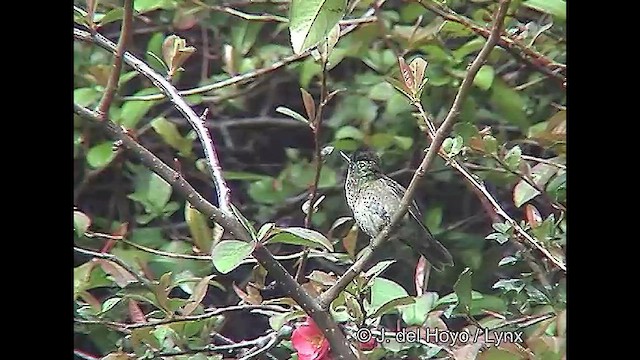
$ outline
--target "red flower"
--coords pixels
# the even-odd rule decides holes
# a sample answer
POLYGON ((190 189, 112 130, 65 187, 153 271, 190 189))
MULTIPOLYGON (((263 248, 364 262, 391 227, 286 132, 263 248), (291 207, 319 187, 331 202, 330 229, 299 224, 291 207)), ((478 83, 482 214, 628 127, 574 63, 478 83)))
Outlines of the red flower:
POLYGON ((329 343, 315 323, 311 318, 307 317, 304 322, 300 323, 297 328, 293 331, 291 339, 293 346, 297 352, 299 360, 330 360, 329 354, 329 343))
POLYGON ((375 338, 373 337, 372 337, 366 342, 359 342, 358 344, 360 349, 364 351, 368 351, 373 349, 376 347, 377 343, 375 338))

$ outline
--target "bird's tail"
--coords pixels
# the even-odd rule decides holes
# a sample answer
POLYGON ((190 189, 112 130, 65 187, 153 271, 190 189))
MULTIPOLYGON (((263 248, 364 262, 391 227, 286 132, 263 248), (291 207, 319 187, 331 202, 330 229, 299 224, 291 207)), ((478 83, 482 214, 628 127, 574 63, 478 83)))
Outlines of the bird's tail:
POLYGON ((453 266, 454 264, 452 256, 446 248, 437 240, 433 236, 427 228, 419 224, 421 229, 419 235, 414 232, 413 236, 400 236, 401 241, 425 257, 428 262, 432 265, 432 267, 438 271, 442 271, 447 266, 453 266))

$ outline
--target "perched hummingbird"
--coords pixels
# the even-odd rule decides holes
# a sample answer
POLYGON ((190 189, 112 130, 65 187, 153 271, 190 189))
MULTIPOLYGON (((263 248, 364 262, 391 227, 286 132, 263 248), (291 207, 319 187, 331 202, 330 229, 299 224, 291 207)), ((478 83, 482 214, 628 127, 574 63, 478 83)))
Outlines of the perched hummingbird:
MULTIPOLYGON (((359 149, 354 152, 349 159, 349 163, 347 175, 345 182, 345 191, 347 203, 354 214, 354 218, 360 229, 373 239, 389 223, 400 206, 401 200, 407 190, 395 181, 384 174, 380 168, 378 155, 367 149, 359 149)), ((441 271, 446 265, 453 265, 452 256, 442 244, 438 242, 420 220, 422 216, 414 200, 409 207, 406 215, 399 225, 400 240, 424 256, 435 269, 441 271)))

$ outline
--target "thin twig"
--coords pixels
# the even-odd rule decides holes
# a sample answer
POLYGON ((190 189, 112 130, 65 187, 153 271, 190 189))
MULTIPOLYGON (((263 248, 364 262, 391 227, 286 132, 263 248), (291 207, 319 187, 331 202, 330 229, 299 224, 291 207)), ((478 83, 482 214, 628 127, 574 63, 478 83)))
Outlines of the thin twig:
POLYGON ((196 321, 206 319, 220 315, 227 312, 242 311, 251 311, 257 309, 279 312, 281 312, 282 308, 278 306, 264 305, 254 305, 247 304, 243 305, 238 305, 221 308, 198 315, 194 315, 178 317, 143 323, 128 324, 123 327, 131 330, 139 328, 152 327, 180 322, 196 321))
POLYGON ((120 77, 123 61, 123 55, 126 50, 126 45, 129 41, 131 36, 132 21, 133 15, 133 0, 124 0, 124 5, 123 22, 119 39, 115 50, 113 53, 114 57, 114 61, 112 69, 106 85, 104 93, 100 101, 96 111, 101 119, 105 120, 107 113, 115 95, 120 77))
POLYGON ((521 158, 525 160, 533 161, 537 162, 542 163, 556 167, 560 169, 566 170, 566 165, 554 162, 549 160, 527 155, 522 155, 521 158))
POLYGON ((493 154, 485 154, 492 158, 495 161, 504 169, 508 172, 518 177, 541 194, 550 205, 556 209, 561 211, 565 211, 567 210, 565 205, 555 200, 548 195, 546 191, 542 188, 528 175, 518 171, 512 169, 501 159, 497 155, 493 154))
POLYGON ((122 267, 130 273, 143 285, 149 288, 153 288, 153 283, 141 275, 125 262, 116 256, 112 254, 108 253, 97 252, 90 250, 74 246, 74 251, 83 254, 92 256, 96 258, 107 260, 115 263, 122 267))
MULTIPOLYGON (((229 215, 233 214, 230 205, 230 191, 223 177, 220 165, 214 145, 213 141, 208 131, 203 122, 200 118, 179 94, 177 90, 172 84, 142 61, 128 52, 124 52, 123 57, 125 62, 146 77, 168 97, 175 107, 189 122, 196 132, 202 144, 209 169, 216 186, 216 190, 218 197, 218 204, 221 210, 229 215)), ((86 40, 91 40, 101 47, 113 52, 116 46, 108 39, 97 33, 91 34, 74 28, 74 37, 86 40)))
POLYGON ((432 142, 418 169, 414 175, 400 203, 399 208, 391 220, 390 224, 383 229, 371 242, 368 252, 363 252, 362 256, 338 279, 336 283, 320 296, 319 300, 322 307, 326 308, 353 279, 363 270, 366 263, 375 251, 389 236, 391 231, 405 214, 420 180, 424 175, 427 169, 435 158, 450 129, 454 124, 459 113, 463 102, 472 85, 474 78, 494 47, 500 35, 510 0, 502 0, 494 17, 494 22, 489 38, 477 56, 471 64, 454 100, 450 110, 442 124, 436 132, 432 142))
MULTIPOLYGON (((173 187, 177 192, 181 194, 197 209, 243 241, 251 241, 251 237, 242 226, 237 218, 228 215, 207 201, 177 172, 168 166, 145 148, 132 139, 122 128, 111 121, 100 121, 94 112, 74 103, 74 112, 84 118, 102 125, 103 130, 115 138, 122 141, 122 145, 136 155, 143 164, 159 175, 173 187)), ((329 312, 322 309, 319 305, 292 277, 264 246, 258 244, 253 253, 256 259, 280 285, 285 294, 291 297, 318 325, 329 342, 332 349, 339 359, 357 360, 351 349, 348 342, 329 312)))
MULTIPOLYGON (((506 35, 500 35, 497 44, 513 55, 518 60, 549 77, 559 82, 564 89, 566 82, 566 77, 559 73, 563 69, 567 67, 563 64, 558 63, 548 58, 544 55, 531 48, 526 46, 506 35)), ((437 14, 446 20, 452 21, 460 24, 470 29, 477 34, 487 38, 490 36, 490 31, 484 27, 476 24, 471 20, 453 11, 445 5, 437 2, 428 0, 414 0, 425 8, 437 14)))
MULTIPOLYGON (((281 60, 270 65, 247 73, 235 76, 225 80, 191 89, 178 92, 178 94, 184 96, 205 93, 210 91, 245 82, 252 79, 274 71, 282 67, 295 62, 303 60, 312 53, 313 48, 299 54, 294 54, 286 57, 281 60)), ((123 97, 123 100, 136 100, 143 101, 160 100, 166 97, 164 94, 151 94, 153 95, 131 96, 123 97)), ((350 21, 352 25, 348 25, 341 30, 340 37, 344 36, 357 28, 363 22, 357 22, 355 19, 350 21)), ((362 15, 359 19, 369 19, 375 12, 374 8, 382 5, 386 0, 378 0, 375 4, 362 15)), ((86 36, 90 34, 76 34, 74 29, 74 36, 81 40, 87 40, 86 36)), ((113 51, 110 47, 108 50, 113 51)))
MULTIPOLYGON (((309 188, 309 192, 307 200, 309 206, 305 217, 304 224, 305 228, 310 228, 315 208, 314 203, 316 200, 317 190, 323 163, 321 155, 320 141, 322 117, 323 109, 327 100, 328 93, 327 84, 327 59, 323 55, 322 60, 321 83, 321 93, 319 102, 315 114, 311 128, 313 132, 314 144, 314 158, 315 170, 314 179, 309 188)), ((295 278, 300 284, 304 279, 304 273, 310 248, 306 247, 304 251, 299 263, 295 278)))
POLYGON ((220 225, 226 230, 241 239, 246 231, 238 221, 234 217, 223 212, 209 202, 188 183, 181 174, 177 172, 163 162, 152 153, 127 134, 125 129, 111 121, 105 121, 101 123, 95 112, 74 103, 74 112, 84 118, 92 121, 101 125, 102 130, 109 134, 113 139, 122 142, 122 146, 129 151, 146 166, 165 180, 179 193, 187 199, 194 207, 220 225))

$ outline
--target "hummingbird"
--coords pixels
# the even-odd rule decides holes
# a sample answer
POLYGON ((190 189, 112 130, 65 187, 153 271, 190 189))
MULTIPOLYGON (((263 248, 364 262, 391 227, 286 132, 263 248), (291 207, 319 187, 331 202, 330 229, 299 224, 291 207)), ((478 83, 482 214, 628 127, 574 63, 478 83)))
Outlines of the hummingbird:
MULTIPOLYGON (((347 203, 353 213, 355 221, 360 229, 372 239, 386 226, 390 223, 392 218, 399 209, 401 200, 406 192, 405 188, 383 173, 379 165, 380 160, 374 152, 368 149, 357 149, 349 158, 349 162, 345 185, 345 193, 347 203)), ((431 233, 421 221, 422 217, 415 200, 410 205, 406 215, 400 223, 399 239, 425 257, 436 270, 441 271, 448 265, 453 266, 453 259, 449 252, 431 233)))

